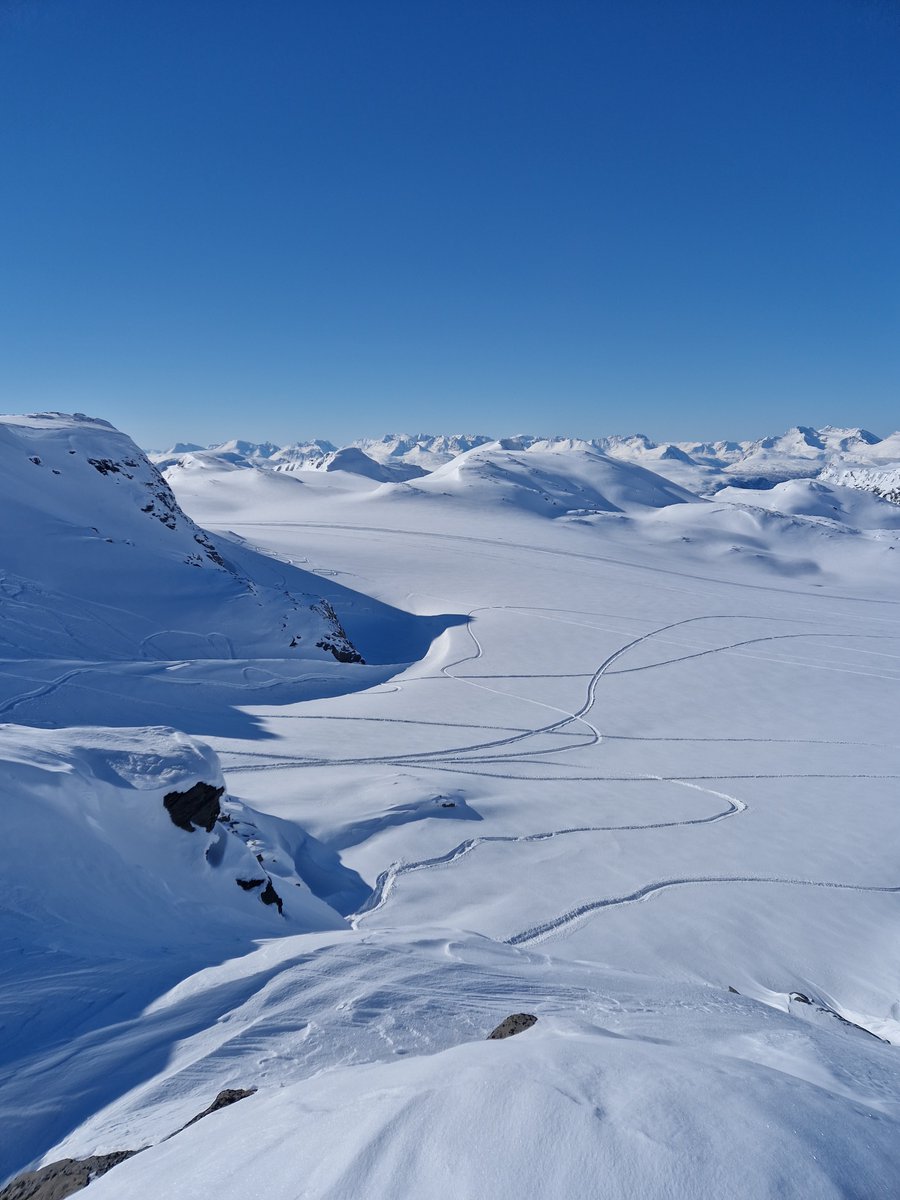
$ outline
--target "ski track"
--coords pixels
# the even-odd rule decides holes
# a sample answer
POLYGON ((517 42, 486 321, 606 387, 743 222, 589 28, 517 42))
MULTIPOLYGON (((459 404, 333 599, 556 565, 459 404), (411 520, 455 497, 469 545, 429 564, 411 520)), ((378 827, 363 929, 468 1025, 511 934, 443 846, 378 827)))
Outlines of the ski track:
MULTIPOLYGON (((686 579, 712 585, 786 594, 808 600, 838 601, 890 607, 900 605, 900 601, 808 591, 700 575, 607 556, 567 550, 555 550, 551 548, 458 534, 386 527, 314 522, 268 521, 264 522, 232 522, 232 524, 254 528, 280 527, 354 532, 363 534, 384 533, 405 538, 427 538, 489 546, 495 553, 499 549, 510 549, 568 559, 576 559, 606 563, 644 572, 686 579)), ((224 532, 226 527, 211 521, 207 527, 224 532)), ((896 623, 896 619, 887 617, 881 619, 896 623)))
MULTIPOLYGON (((400 878, 414 872, 451 866, 483 845, 505 843, 517 844, 542 841, 567 835, 600 832, 621 832, 683 827, 716 823, 746 811, 748 806, 736 797, 680 779, 673 779, 668 781, 723 800, 727 807, 707 816, 680 820, 612 825, 596 825, 569 827, 524 835, 483 835, 464 840, 443 854, 430 858, 408 863, 397 861, 380 874, 371 895, 363 907, 349 918, 352 928, 358 928, 361 921, 383 907, 393 893, 400 878)), ((647 781, 663 781, 660 776, 648 775, 641 778, 647 781)))
MULTIPOLYGON (((624 645, 607 658, 591 676, 585 701, 575 713, 525 697, 516 697, 465 678, 452 675, 449 671, 463 663, 476 661, 483 656, 483 647, 471 627, 471 619, 477 612, 497 611, 493 607, 474 609, 467 614, 470 620, 465 627, 468 636, 474 645, 474 653, 465 655, 441 667, 440 672, 444 677, 508 699, 516 699, 561 713, 561 719, 543 726, 516 733, 508 737, 443 749, 382 756, 344 759, 294 759, 291 765, 374 765, 378 763, 392 763, 412 765, 422 762, 447 760, 462 754, 468 754, 515 744, 539 735, 556 733, 574 721, 581 721, 589 730, 587 745, 597 744, 602 736, 595 726, 583 719, 594 703, 597 684, 610 665, 625 652, 654 634, 687 622, 678 622, 644 634, 624 645)), ((696 616, 687 620, 692 621, 704 619, 696 616)))
MULTIPOLYGON (((516 606, 493 606, 470 610, 466 631, 474 651, 440 667, 442 677, 508 699, 516 699, 560 714, 559 719, 535 728, 515 730, 505 737, 437 750, 343 759, 289 758, 264 762, 231 766, 230 771, 278 770, 309 766, 390 764, 425 767, 438 771, 523 781, 536 779, 594 782, 669 782, 724 800, 725 808, 705 817, 638 824, 575 826, 522 835, 487 835, 466 839, 443 854, 412 862, 395 862, 380 874, 366 905, 349 919, 354 928, 388 903, 402 877, 415 872, 450 867, 485 844, 520 844, 577 834, 636 831, 700 825, 725 820, 746 811, 747 805, 737 798, 701 785, 727 779, 814 778, 891 779, 897 776, 868 774, 829 775, 822 773, 671 777, 660 776, 542 775, 538 777, 472 770, 477 765, 532 759, 532 766, 543 765, 534 760, 535 755, 587 748, 600 742, 604 735, 587 717, 595 705, 598 687, 604 675, 645 671, 739 649, 747 646, 804 637, 840 637, 873 638, 879 635, 801 632, 752 638, 637 667, 610 670, 620 659, 650 639, 696 622, 712 620, 791 620, 786 618, 717 613, 685 618, 635 636, 610 653, 589 677, 582 704, 573 712, 527 697, 513 697, 481 681, 484 677, 453 675, 453 668, 482 659, 485 649, 471 625, 476 613, 504 610, 601 630, 559 615, 577 610, 539 610, 516 606), (510 754, 484 755, 486 751, 505 749, 542 736, 563 736, 579 740, 550 749, 518 750, 510 754), (568 728, 577 722, 586 728, 584 734, 568 728), (483 755, 475 760, 462 756, 483 755)), ((784 877, 732 876, 698 876, 666 879, 648 883, 626 895, 590 900, 552 919, 504 938, 509 945, 525 945, 543 941, 605 909, 644 901, 661 892, 676 887, 722 883, 768 883, 881 893, 900 893, 900 887, 882 887, 784 877)), ((0 704, 0 714, 12 712, 22 704, 48 696, 73 679, 97 667, 95 663, 75 668, 0 704)), ((693 579, 704 578, 596 555, 574 554, 580 558, 693 579)), ((805 598, 856 601, 861 598, 845 596, 818 596, 814 593, 758 585, 738 584, 758 590, 784 592, 805 598)), ((321 716, 317 719, 366 720, 379 723, 424 725, 429 722, 374 717, 357 718, 321 716)), ((627 737, 613 734, 611 740, 700 742, 713 739, 627 737)), ((508 542, 509 547, 558 557, 563 552, 537 547, 517 547, 508 542)), ((510 727, 460 724, 459 728, 505 731, 510 727)), ((497 546, 491 540, 450 535, 455 540, 497 546)), ((730 581, 705 578, 703 582, 736 586, 730 581)), ((775 739, 738 739, 760 743, 775 739)), ((539 678, 523 674, 515 678, 539 678)))
MULTIPOLYGON (((748 809, 744 801, 702 784, 721 781, 722 776, 664 777, 660 776, 622 777, 541 775, 537 778, 592 782, 654 780, 691 788, 724 800, 727 807, 707 817, 639 824, 580 826, 524 835, 487 835, 466 839, 441 855, 408 863, 395 862, 380 874, 366 905, 350 918, 353 929, 388 903, 403 876, 416 872, 450 867, 485 844, 518 844, 581 833, 624 832, 709 824, 733 817, 748 809)), ((585 718, 593 707, 600 679, 609 672, 613 664, 648 639, 695 621, 749 619, 735 614, 710 614, 672 623, 633 638, 608 655, 591 676, 583 703, 577 711, 548 726, 487 743, 419 756, 425 766, 435 770, 513 780, 537 777, 473 770, 474 763, 441 766, 449 755, 467 754, 514 745, 544 733, 558 733, 573 721, 583 721, 599 741, 603 735, 585 718)), ((511 945, 524 945, 546 939, 604 908, 639 902, 671 887, 720 882, 765 882, 839 888, 847 890, 898 892, 900 888, 870 888, 860 885, 782 878, 708 876, 665 880, 649 883, 627 895, 589 901, 560 916, 504 939, 511 945)), ((448 678, 478 686, 489 692, 495 690, 451 674, 453 667, 482 658, 483 647, 469 624, 466 628, 475 646, 475 653, 445 665, 440 671, 448 678)), ((748 640, 722 647, 709 648, 686 658, 703 657, 749 644, 806 636, 833 637, 837 634, 795 633, 748 640)), ((791 778, 895 778, 889 775, 857 774, 843 776, 804 772, 801 776, 752 774, 727 776, 736 779, 791 778)), ((519 750, 516 754, 481 758, 474 761, 482 763, 521 759, 542 751, 519 750)), ((746 739, 764 743, 766 739, 746 739)))
MULTIPOLYGON (((718 653, 734 650, 749 645, 799 638, 822 638, 833 637, 856 638, 870 638, 880 640, 894 635, 873 634, 827 633, 800 633, 765 636, 743 640, 720 647, 707 648, 687 655, 635 667, 628 667, 609 673, 616 675, 645 671, 676 664, 718 653)), ((821 669, 844 670, 848 673, 869 674, 865 672, 855 672, 849 669, 819 664, 799 664, 794 660, 770 659, 774 662, 790 663, 792 665, 807 665, 821 669)), ((883 676, 883 678, 896 678, 896 676, 883 676)))
POLYGON ((14 711, 17 707, 30 700, 39 699, 52 694, 72 679, 87 673, 104 664, 93 664, 72 669, 44 683, 36 688, 9 698, 0 705, 0 714, 14 711))
POLYGON ((693 876, 671 878, 648 883, 628 894, 585 902, 553 919, 502 939, 505 944, 516 946, 533 944, 546 940, 570 926, 586 919, 596 912, 604 909, 641 902, 665 890, 684 886, 718 884, 763 884, 810 887, 876 894, 900 894, 900 885, 888 886, 868 885, 777 876, 693 876))
MULTIPOLYGON (((465 628, 474 645, 474 653, 463 656, 441 667, 441 674, 445 677, 508 699, 516 699, 563 713, 559 720, 502 738, 427 751, 336 759, 332 758, 298 757, 267 767, 257 765, 256 769, 277 769, 277 765, 286 767, 396 764, 410 766, 429 766, 443 763, 466 762, 462 757, 516 745, 539 736, 558 735, 575 721, 587 726, 585 740, 570 745, 529 751, 519 751, 512 755, 483 757, 471 761, 482 763, 512 761, 537 754, 558 753, 572 749, 585 749, 600 742, 605 735, 585 718, 594 706, 598 686, 603 676, 627 673, 685 660, 679 659, 617 671, 609 670, 622 656, 648 640, 672 629, 706 620, 787 620, 775 617, 751 617, 745 614, 705 614, 673 622, 635 637, 612 652, 590 676, 584 701, 577 711, 570 713, 551 705, 488 687, 468 677, 450 674, 453 668, 483 658, 483 646, 469 623, 465 628)), ((692 658, 720 653, 755 642, 797 637, 834 637, 840 634, 793 633, 749 640, 707 649, 685 658, 692 658)), ((484 609, 474 609, 469 612, 470 619, 478 612, 505 610, 494 606, 484 609)), ((254 765, 234 765, 233 770, 253 770, 254 765)), ((508 611, 527 612, 524 608, 517 606, 508 611)), ((390 724, 391 718, 370 718, 390 724)), ((580 736, 573 730, 567 730, 566 736, 580 736)), ((600 779, 599 775, 571 778, 600 779)), ((847 635, 873 638, 879 635, 847 635)), ((747 739, 764 743, 771 739, 747 739)))

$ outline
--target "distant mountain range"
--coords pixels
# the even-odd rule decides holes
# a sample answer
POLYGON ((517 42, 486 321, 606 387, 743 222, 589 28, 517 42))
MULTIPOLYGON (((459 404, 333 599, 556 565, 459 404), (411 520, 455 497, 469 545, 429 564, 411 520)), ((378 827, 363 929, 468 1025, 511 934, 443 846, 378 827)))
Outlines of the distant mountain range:
POLYGON ((533 450, 590 452, 642 466, 699 495, 711 495, 726 487, 769 488, 792 479, 820 477, 850 487, 870 491, 896 502, 900 497, 900 430, 884 438, 862 428, 796 426, 782 434, 754 440, 656 443, 642 433, 585 439, 523 435, 497 440, 482 434, 387 434, 380 438, 362 438, 340 447, 321 438, 282 445, 235 440, 205 447, 190 443, 177 443, 168 450, 148 454, 161 472, 179 466, 245 467, 288 473, 313 471, 344 472, 384 483, 399 483, 421 478, 480 448, 494 447, 505 452, 533 450))

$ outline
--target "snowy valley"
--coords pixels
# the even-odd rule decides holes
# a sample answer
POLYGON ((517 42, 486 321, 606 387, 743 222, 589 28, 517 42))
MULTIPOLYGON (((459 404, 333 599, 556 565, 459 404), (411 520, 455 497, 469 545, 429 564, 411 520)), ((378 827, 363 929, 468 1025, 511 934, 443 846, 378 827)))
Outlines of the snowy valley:
POLYGON ((900 868, 897 864, 900 660, 900 435, 804 426, 761 441, 657 444, 642 435, 594 438, 395 435, 353 442, 182 444, 146 455, 125 434, 94 418, 51 413, 0 419, 0 659, 0 776, 4 798, 0 1198, 61 1197, 59 1163, 97 1198, 514 1200, 893 1197, 900 1177, 900 868), (487 1040, 500 1021, 519 1012, 538 1019, 515 1037, 487 1040), (224 1092, 234 1100, 194 1122, 224 1092))

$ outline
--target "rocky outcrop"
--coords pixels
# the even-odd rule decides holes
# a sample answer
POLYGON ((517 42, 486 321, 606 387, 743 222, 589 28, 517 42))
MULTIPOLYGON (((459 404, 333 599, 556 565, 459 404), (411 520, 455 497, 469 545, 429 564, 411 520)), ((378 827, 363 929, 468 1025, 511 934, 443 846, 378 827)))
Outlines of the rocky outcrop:
POLYGON ((224 793, 224 788, 220 787, 216 788, 204 782, 199 782, 185 792, 172 791, 165 796, 163 802, 174 824, 185 831, 192 832, 196 829, 202 829, 211 833, 221 813, 219 801, 224 793))
POLYGON ((264 904, 276 906, 280 915, 283 911, 283 902, 273 885, 271 878, 268 878, 266 885, 260 895, 260 899, 264 904))
POLYGON ((138 1152, 133 1149, 92 1156, 82 1159, 63 1159, 33 1171, 25 1172, 14 1179, 0 1191, 0 1200, 61 1200, 84 1188, 90 1183, 138 1152))
POLYGON ((218 1093, 212 1104, 188 1121, 182 1128, 177 1131, 179 1133, 205 1117, 213 1113, 251 1096, 257 1092, 256 1086, 248 1089, 224 1089, 218 1093))
POLYGON ((884 1038, 870 1030, 848 1019, 827 1004, 817 1002, 804 993, 798 992, 790 992, 788 998, 789 1002, 788 1007, 789 1011, 795 1011, 793 1006, 799 1005, 809 1009, 814 1013, 824 1015, 833 1019, 848 1028, 852 1028, 880 1041, 889 1043, 888 1039, 884 1038))
MULTIPOLYGON (((91 1156, 81 1159, 62 1159, 33 1171, 25 1172, 16 1177, 0 1191, 0 1200, 62 1200, 85 1188, 90 1183, 121 1163, 141 1152, 141 1150, 126 1150, 91 1156)), ((168 1140, 205 1117, 256 1093, 257 1087, 246 1089, 222 1089, 211 1104, 164 1140, 168 1140)))
POLYGON ((250 891, 260 888, 264 889, 259 893, 259 898, 265 905, 276 905, 279 914, 283 914, 283 900, 274 887, 271 877, 267 875, 265 877, 245 879, 237 878, 236 882, 240 888, 246 891, 250 891))
POLYGON ((537 1022, 537 1018, 534 1014, 517 1013, 509 1016, 496 1027, 490 1034, 487 1040, 500 1040, 516 1035, 532 1027, 537 1022))
POLYGON ((310 606, 311 610, 320 614, 325 618, 330 627, 330 633, 316 642, 317 647, 330 652, 338 662, 364 664, 365 660, 352 643, 342 625, 331 603, 327 599, 322 600, 310 606))

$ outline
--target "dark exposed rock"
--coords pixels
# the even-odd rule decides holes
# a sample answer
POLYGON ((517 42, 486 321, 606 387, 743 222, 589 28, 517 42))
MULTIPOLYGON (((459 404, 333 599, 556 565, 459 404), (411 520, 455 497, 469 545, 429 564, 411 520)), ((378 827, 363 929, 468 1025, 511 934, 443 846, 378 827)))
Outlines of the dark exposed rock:
POLYGON ((235 1103, 256 1093, 257 1087, 252 1087, 248 1089, 225 1089, 219 1092, 212 1104, 195 1116, 176 1132, 180 1132, 203 1118, 235 1103))
POLYGON ((789 1001, 811 1007, 815 1012, 824 1014, 834 1019, 845 1027, 855 1029, 879 1041, 890 1044, 889 1039, 884 1038, 870 1030, 846 1018, 830 1006, 813 1001, 810 997, 803 993, 791 992, 789 996, 789 1001))
POLYGON ((42 461, 40 457, 36 455, 32 456, 31 455, 29 460, 35 465, 42 465, 42 461))
POLYGON ((87 462, 91 465, 100 473, 104 475, 121 473, 122 469, 119 465, 112 460, 108 459, 87 458, 87 462))
POLYGON ((204 550, 208 559, 221 567, 226 567, 226 563, 210 539, 204 533, 194 533, 194 539, 204 550))
POLYGON ((320 613, 326 620, 331 627, 331 634, 322 638, 316 643, 317 647, 332 653, 337 661, 347 663, 365 664, 365 660, 353 645, 345 631, 331 603, 327 599, 322 600, 310 606, 312 611, 320 613))
POLYGON ((196 828, 202 828, 211 833, 220 814, 220 799, 224 792, 224 787, 216 788, 204 782, 199 782, 185 792, 173 791, 164 797, 164 805, 175 825, 191 833, 196 828))
POLYGON ((26 1172, 16 1177, 0 1191, 0 1200, 61 1200, 84 1188, 92 1181, 107 1173, 111 1169, 140 1151, 126 1150, 79 1159, 67 1158, 47 1165, 35 1171, 26 1172))
POLYGON ((260 898, 262 902, 268 905, 276 905, 279 913, 283 913, 283 901, 276 891, 270 878, 269 878, 264 889, 260 894, 260 898))
MULTIPOLYGON (((85 1188, 91 1182, 141 1151, 136 1149, 91 1156, 81 1159, 63 1159, 33 1171, 25 1172, 16 1177, 0 1191, 0 1200, 62 1200, 85 1188)), ((202 1118, 256 1093, 256 1086, 248 1089, 225 1089, 220 1091, 212 1103, 169 1137, 173 1137, 202 1118)))
POLYGON ((532 1027, 538 1020, 534 1014, 518 1013, 509 1016, 503 1021, 490 1033, 488 1040, 500 1040, 520 1033, 532 1027))
POLYGON ((344 646, 338 645, 327 639, 323 639, 316 643, 317 647, 332 653, 336 660, 343 663, 357 663, 364 664, 364 660, 360 654, 355 649, 344 646))
POLYGON ((236 882, 244 891, 249 891, 261 886, 266 882, 265 878, 253 879, 243 879, 237 878, 236 882))
POLYGON ((735 988, 729 984, 728 988, 728 992, 730 993, 740 995, 739 991, 735 988))

